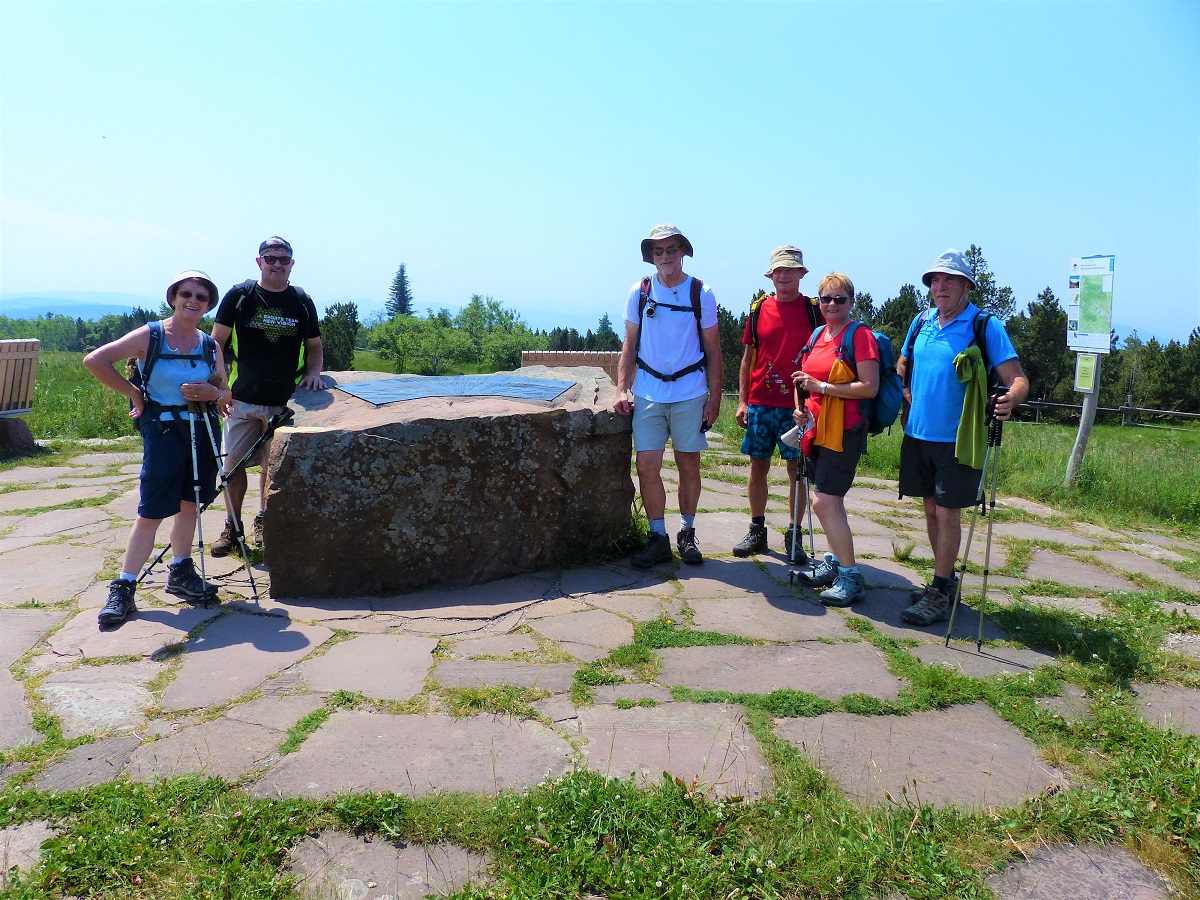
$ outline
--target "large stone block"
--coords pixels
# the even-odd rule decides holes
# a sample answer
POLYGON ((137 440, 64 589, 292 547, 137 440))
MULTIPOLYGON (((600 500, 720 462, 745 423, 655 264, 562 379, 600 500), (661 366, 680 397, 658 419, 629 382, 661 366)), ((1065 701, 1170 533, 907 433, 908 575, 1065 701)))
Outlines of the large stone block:
MULTIPOLYGON (((270 462, 272 478, 263 532, 274 597, 380 595, 438 583, 473 584, 553 566, 627 532, 634 490, 630 474, 631 420, 611 412, 616 389, 601 369, 526 367, 513 374, 572 381, 571 387, 550 402, 492 397, 435 397, 376 406, 341 391, 296 393, 297 427, 279 430, 270 462)), ((336 383, 379 379, 379 373, 326 373, 336 383)))

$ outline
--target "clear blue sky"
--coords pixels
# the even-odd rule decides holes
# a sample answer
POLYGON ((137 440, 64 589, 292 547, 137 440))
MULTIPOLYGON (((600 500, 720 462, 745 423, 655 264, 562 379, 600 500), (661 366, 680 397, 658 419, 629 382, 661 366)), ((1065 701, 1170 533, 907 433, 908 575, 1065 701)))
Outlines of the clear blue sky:
POLYGON ((656 222, 677 223, 697 248, 686 269, 710 282, 723 306, 743 312, 775 245, 796 243, 812 272, 801 287, 814 294, 820 274, 839 269, 880 302, 918 278, 939 251, 976 243, 1022 307, 1048 285, 1063 299, 1070 257, 1115 253, 1115 321, 1146 335, 1183 339, 1200 323, 1200 4, 1193 2, 577 3, 201 2, 112 3, 0 0, 0 291, 6 294, 59 291, 120 292, 158 299, 176 269, 204 267, 223 289, 253 275, 258 241, 278 232, 296 248, 295 279, 323 306, 354 299, 366 312, 382 303, 398 264, 406 263, 418 309, 463 306, 473 292, 493 296, 537 326, 592 327, 605 312, 619 325, 627 289, 646 271, 637 246, 656 222))

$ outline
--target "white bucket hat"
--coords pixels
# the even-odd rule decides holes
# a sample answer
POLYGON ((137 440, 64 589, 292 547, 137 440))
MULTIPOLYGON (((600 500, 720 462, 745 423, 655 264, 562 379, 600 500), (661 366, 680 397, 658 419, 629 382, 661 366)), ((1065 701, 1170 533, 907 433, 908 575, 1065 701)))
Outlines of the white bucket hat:
POLYGON ((669 224, 659 224, 652 229, 649 238, 642 240, 641 249, 643 261, 647 263, 653 264, 652 249, 653 242, 676 236, 680 239, 683 245, 683 256, 694 256, 692 245, 676 226, 669 224))
POLYGON ((923 282, 926 287, 930 287, 933 274, 940 273, 958 275, 968 279, 973 289, 976 285, 973 272, 965 255, 954 249, 948 249, 937 258, 931 268, 926 271, 922 277, 923 282))
POLYGON ((210 312, 220 300, 220 294, 215 284, 206 273, 200 270, 184 270, 176 274, 166 293, 167 304, 172 306, 172 297, 178 285, 187 280, 195 280, 205 285, 209 292, 211 300, 207 307, 210 312))

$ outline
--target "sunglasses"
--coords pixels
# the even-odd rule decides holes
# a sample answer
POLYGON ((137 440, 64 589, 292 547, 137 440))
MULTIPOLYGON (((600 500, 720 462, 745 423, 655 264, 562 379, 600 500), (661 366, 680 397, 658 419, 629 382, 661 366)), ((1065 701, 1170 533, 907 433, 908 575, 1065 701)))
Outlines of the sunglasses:
POLYGON ((843 305, 849 302, 851 298, 847 296, 831 296, 827 297, 823 296, 818 298, 822 304, 830 304, 843 305))
POLYGON ((268 265, 280 264, 286 266, 292 262, 292 258, 284 256, 263 256, 261 260, 268 265))
POLYGON ((653 253, 654 257, 672 256, 678 255, 682 251, 682 247, 676 247, 658 248, 653 248, 653 253))

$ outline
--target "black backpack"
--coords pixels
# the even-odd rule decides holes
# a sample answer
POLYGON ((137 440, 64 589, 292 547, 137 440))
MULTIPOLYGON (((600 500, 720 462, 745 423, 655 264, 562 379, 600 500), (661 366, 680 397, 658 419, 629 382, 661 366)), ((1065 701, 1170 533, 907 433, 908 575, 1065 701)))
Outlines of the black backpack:
POLYGON ((704 351, 703 329, 701 323, 701 293, 703 289, 703 281, 693 276, 690 295, 690 306, 671 304, 653 300, 650 294, 652 281, 650 277, 643 278, 641 282, 638 309, 639 330, 635 347, 636 365, 661 381, 671 382, 695 371, 704 370, 706 359, 704 351), (698 338, 701 350, 700 360, 674 373, 664 374, 650 367, 640 356, 640 346, 643 324, 649 308, 651 318, 659 308, 682 312, 692 312, 695 318, 698 338))
MULTIPOLYGON (((916 336, 922 326, 928 320, 930 312, 936 315, 936 309, 932 308, 919 313, 910 325, 903 347, 902 355, 906 360, 906 367, 903 382, 906 390, 910 387, 913 369, 913 354, 916 336)), ((978 311, 972 322, 973 329, 972 338, 967 347, 979 346, 985 370, 988 374, 989 386, 994 385, 995 377, 987 354, 986 343, 986 331, 989 320, 993 317, 990 313, 978 311)))
MULTIPOLYGON (((255 279, 248 279, 230 289, 242 291, 234 306, 235 319, 241 312, 246 301, 257 289, 258 284, 255 279)), ((301 314, 303 321, 302 332, 308 332, 308 309, 310 304, 316 307, 311 298, 302 287, 289 284, 300 300, 301 314)), ((236 359, 231 335, 223 348, 227 368, 231 368, 236 359)), ((299 364, 296 375, 301 377, 306 370, 307 354, 307 342, 302 337, 299 364)))

